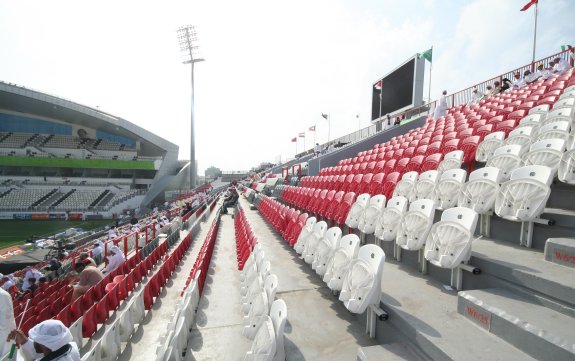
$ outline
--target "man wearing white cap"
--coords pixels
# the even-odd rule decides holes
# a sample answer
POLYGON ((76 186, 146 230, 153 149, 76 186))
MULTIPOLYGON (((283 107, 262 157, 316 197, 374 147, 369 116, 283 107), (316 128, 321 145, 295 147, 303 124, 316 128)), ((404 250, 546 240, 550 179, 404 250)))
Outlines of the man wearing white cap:
POLYGON ((6 340, 10 332, 16 328, 15 319, 14 319, 12 299, 9 293, 4 290, 5 289, 0 288, 0 358, 8 352, 9 352, 9 344, 8 344, 2 340, 6 340))
POLYGON ((27 270, 24 276, 22 288, 23 291, 27 291, 30 286, 29 282, 27 281, 31 278, 35 278, 37 280, 42 277, 44 276, 41 272, 30 266, 26 267, 26 271, 27 270))
POLYGON ((29 332, 29 339, 21 330, 15 330, 11 331, 7 339, 9 341, 14 340, 20 346, 26 360, 53 361, 80 361, 80 354, 71 334, 67 327, 60 320, 46 320, 33 327, 29 332))
POLYGON ((108 274, 113 271, 119 267, 125 262, 125 258, 121 250, 116 246, 112 246, 109 251, 108 261, 108 265, 106 266, 102 272, 105 274, 108 274))

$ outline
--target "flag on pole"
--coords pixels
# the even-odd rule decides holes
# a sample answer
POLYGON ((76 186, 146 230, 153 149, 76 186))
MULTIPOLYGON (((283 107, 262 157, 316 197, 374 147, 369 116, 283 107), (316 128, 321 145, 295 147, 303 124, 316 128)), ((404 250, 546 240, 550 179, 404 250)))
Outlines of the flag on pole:
POLYGON ((418 58, 423 58, 427 60, 431 63, 432 61, 432 56, 433 48, 431 48, 423 52, 418 55, 418 58))
POLYGON ((574 48, 570 45, 561 45, 561 50, 563 51, 568 50, 574 48))
POLYGON ((305 132, 300 132, 298 135, 298 137, 304 137, 305 139, 305 132))
POLYGON ((295 137, 291 139, 291 142, 297 142, 297 137, 295 137))
POLYGON ((309 129, 309 131, 311 131, 315 132, 316 128, 315 124, 314 126, 310 126, 309 129))
POLYGON ((379 81, 375 84, 375 89, 377 90, 381 90, 382 88, 382 82, 381 80, 379 81))
POLYGON ((520 11, 524 11, 528 10, 531 6, 538 3, 538 0, 530 0, 529 3, 528 3, 520 9, 520 11))
POLYGON ((328 114, 322 113, 322 117, 327 120, 328 118, 328 114))

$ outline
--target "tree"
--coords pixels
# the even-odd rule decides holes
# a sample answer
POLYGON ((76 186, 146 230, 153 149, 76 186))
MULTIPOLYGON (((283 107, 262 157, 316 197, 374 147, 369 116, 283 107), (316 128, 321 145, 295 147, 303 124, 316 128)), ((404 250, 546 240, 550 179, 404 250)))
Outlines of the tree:
POLYGON ((212 166, 205 170, 205 176, 208 177, 214 178, 214 179, 220 176, 222 172, 219 168, 212 166))

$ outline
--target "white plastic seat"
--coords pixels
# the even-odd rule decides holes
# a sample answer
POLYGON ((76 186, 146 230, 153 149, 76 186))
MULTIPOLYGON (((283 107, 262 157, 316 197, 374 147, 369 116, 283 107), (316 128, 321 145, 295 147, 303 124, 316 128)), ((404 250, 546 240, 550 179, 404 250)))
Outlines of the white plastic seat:
POLYGON ((485 167, 471 172, 468 182, 463 185, 458 202, 458 206, 470 208, 479 214, 485 214, 493 210, 494 203, 499 190, 500 184, 501 172, 498 168, 492 167, 485 167))
POLYGON ((78 346, 79 349, 83 346, 82 325, 83 320, 81 316, 75 322, 70 325, 69 329, 74 341, 78 346))
POLYGON ((371 197, 369 193, 365 193, 358 196, 356 200, 350 209, 346 219, 345 224, 349 227, 354 229, 358 227, 360 218, 371 197))
POLYGON ((414 200, 421 199, 431 199, 439 177, 439 172, 436 170, 430 170, 420 174, 417 182, 414 189, 414 200))
POLYGON ((359 223, 358 229, 365 234, 373 234, 376 227, 377 219, 385 205, 386 199, 385 195, 377 195, 372 197, 371 196, 369 203, 365 209, 359 223))
POLYGON ((451 169, 442 174, 440 179, 434 191, 433 200, 438 209, 443 210, 456 206, 461 190, 466 178, 466 171, 463 169, 451 169))
POLYGON ((118 323, 120 330, 120 338, 122 342, 128 342, 131 336, 134 331, 134 323, 131 318, 131 314, 128 308, 119 314, 119 319, 118 323))
POLYGON ((461 168, 461 165, 463 160, 464 152, 460 150, 456 150, 445 154, 444 159, 440 163, 438 167, 438 172, 442 173, 448 170, 461 168))
MULTIPOLYGON (((401 196, 406 198, 410 201, 414 199, 415 195, 414 196, 415 185, 417 181, 419 174, 415 171, 411 171, 403 174, 402 179, 397 183, 395 188, 393 192, 393 197, 397 196, 401 196)), ((360 229, 361 231, 361 226, 360 229)))
POLYGON ((254 339, 258 329, 269 313, 269 309, 268 296, 265 290, 262 290, 254 296, 253 303, 247 316, 244 316, 243 321, 243 326, 242 335, 250 339, 254 339))
POLYGON ((306 243, 309 236, 313 231, 313 229, 317 221, 318 220, 314 217, 309 217, 311 218, 308 218, 305 225, 302 229, 295 244, 294 245, 294 249, 296 253, 301 254, 302 253, 306 243))
POLYGON ((400 223, 405 213, 407 212, 408 202, 405 197, 392 197, 387 203, 386 208, 382 210, 376 224, 375 236, 382 241, 390 242, 395 240, 400 223))
MULTIPOLYGON (((271 264, 268 260, 264 260, 261 266, 262 267, 259 267, 257 272, 253 277, 248 280, 252 282, 256 277, 260 277, 264 279, 270 274, 271 270, 271 264)), ((248 291, 250 283, 249 285, 243 286, 240 289, 240 294, 242 297, 246 295, 248 291)))
POLYGON ((403 217, 398 228, 396 240, 396 244, 402 248, 408 250, 418 250, 422 248, 433 223, 433 219, 435 214, 435 206, 433 200, 427 199, 422 199, 411 203, 408 211, 403 217))
POLYGON ((557 108, 554 104, 553 110, 549 111, 546 116, 545 120, 543 123, 543 125, 558 121, 565 121, 572 122, 575 114, 575 108, 573 108, 575 102, 575 98, 566 98, 556 102, 557 108))
POLYGON ((529 113, 528 113, 529 115, 534 114, 545 114, 549 111, 550 107, 550 105, 548 104, 542 104, 530 109, 529 113))
POLYGON ((315 224, 313 232, 307 237, 307 241, 305 245, 304 249, 301 255, 305 262, 309 264, 313 261, 313 255, 318 244, 320 239, 324 237, 326 233, 327 229, 327 223, 324 221, 320 221, 315 224))
POLYGON ((276 337, 273 322, 269 316, 265 316, 262 321, 261 327, 257 331, 253 338, 254 340, 250 349, 245 356, 244 361, 273 361, 276 350, 276 337))
POLYGON ((81 361, 100 361, 101 359, 100 355, 101 353, 101 343, 99 340, 91 349, 82 356, 81 361))
POLYGON ((505 181, 509 179, 512 171, 520 166, 522 162, 521 155, 521 145, 509 145, 507 146, 503 146, 495 150, 493 157, 487 162, 486 166, 499 168, 501 171, 501 182, 505 181))
POLYGON ((510 132, 508 138, 504 141, 504 145, 521 145, 521 155, 525 154, 529 149, 530 146, 533 141, 532 135, 533 131, 533 127, 529 126, 519 127, 510 132))
POLYGON ((543 111, 545 112, 531 113, 530 111, 529 115, 528 115, 521 119, 517 127, 528 127, 526 126, 532 127, 534 135, 542 124, 546 117, 547 111, 543 111))
POLYGON ((558 121, 556 122, 546 123, 540 127, 538 135, 536 139, 537 141, 547 139, 562 139, 566 141, 570 140, 569 139, 571 126, 569 121, 558 121))
POLYGON ((278 285, 278 279, 276 275, 274 274, 269 274, 266 278, 264 282, 264 289, 268 298, 268 305, 270 305, 270 308, 275 299, 276 294, 278 285))
POLYGON ((471 246, 475 229, 478 221, 478 214, 471 209, 463 207, 455 207, 444 211, 440 221, 434 224, 429 234, 425 247, 425 258, 432 264, 438 267, 451 269, 455 268, 463 262, 468 261, 471 255, 471 246))
POLYGON ((559 99, 570 98, 574 98, 575 96, 575 86, 571 86, 567 88, 566 88, 560 96, 559 99))
POLYGON ((505 137, 505 133, 501 131, 499 132, 495 132, 488 134, 478 146, 476 150, 475 160, 478 162, 486 163, 492 157, 495 150, 503 145, 503 141, 505 137))
POLYGON ((243 283, 248 275, 252 272, 257 271, 257 263, 260 262, 261 264, 261 260, 265 255, 260 244, 257 243, 246 261, 242 270, 240 274, 240 281, 243 283))
POLYGON ((287 317, 287 307, 284 301, 280 299, 273 301, 271 306, 270 313, 270 317, 272 321, 274 328, 276 339, 276 348, 275 355, 272 361, 285 361, 286 359, 285 351, 284 346, 284 330, 287 317))
MULTIPOLYGON (((258 271, 266 260, 265 254, 262 250, 255 256, 255 263, 251 265, 245 273, 245 275, 240 283, 242 289, 247 288, 252 284, 253 280, 258 273, 258 271)), ((241 294, 245 296, 245 293, 241 294)))
POLYGON ((328 230, 325 237, 323 237, 319 242, 315 254, 314 260, 312 264, 312 269, 314 269, 318 275, 322 276, 324 275, 329 261, 333 255, 341 237, 341 231, 332 233, 328 230))
POLYGON ((143 320, 145 316, 145 310, 143 296, 144 294, 141 289, 140 291, 134 294, 131 299, 128 305, 128 310, 131 314, 131 319, 134 324, 140 324, 143 320))
POLYGON ((575 184, 575 148, 564 153, 559 164, 558 171, 558 178, 561 182, 569 184, 575 184))
POLYGON ((307 263, 313 266, 313 262, 315 258, 318 247, 321 242, 322 238, 332 238, 328 243, 337 242, 341 238, 342 232, 340 228, 336 226, 337 227, 332 227, 328 229, 324 232, 323 237, 319 238, 314 238, 316 237, 311 238, 306 249, 303 254, 304 260, 307 263))
POLYGON ((343 284, 344 277, 348 270, 352 260, 356 258, 358 254, 360 241, 358 236, 354 234, 349 234, 342 237, 338 243, 337 247, 334 252, 333 256, 329 261, 327 265, 323 280, 332 291, 340 291, 343 284))
POLYGON ((565 141, 561 139, 544 139, 546 140, 541 140, 532 144, 528 153, 525 154, 523 158, 523 162, 525 166, 532 165, 541 165, 549 167, 553 169, 555 175, 564 152, 565 148, 565 141))
POLYGON ((364 313, 368 306, 372 304, 379 304, 381 293, 381 279, 385 257, 385 253, 379 246, 372 244, 361 246, 357 258, 353 260, 344 280, 341 292, 338 299, 343 302, 345 306, 350 312, 358 314, 364 313))
POLYGON ((101 342, 101 361, 112 361, 116 360, 119 355, 121 351, 121 345, 119 328, 116 322, 111 325, 106 326, 106 331, 102 337, 101 342))
POLYGON ((531 221, 537 217, 542 213, 551 192, 550 187, 553 177, 553 170, 548 167, 537 165, 520 167, 511 173, 511 180, 502 184, 495 202, 495 212, 498 216, 509 220, 522 222, 531 221))
POLYGON ((259 275, 255 277, 252 283, 248 288, 248 290, 245 296, 243 296, 241 301, 242 303, 241 308, 244 315, 248 314, 254 299, 257 294, 263 289, 264 285, 263 278, 259 275))

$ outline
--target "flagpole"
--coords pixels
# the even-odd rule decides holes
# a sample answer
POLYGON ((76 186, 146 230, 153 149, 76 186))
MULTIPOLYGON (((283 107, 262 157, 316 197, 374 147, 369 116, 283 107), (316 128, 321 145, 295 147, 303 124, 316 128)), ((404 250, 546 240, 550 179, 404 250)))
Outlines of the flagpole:
POLYGON ((328 145, 329 147, 330 137, 330 127, 331 123, 330 120, 330 115, 328 112, 328 120, 327 118, 328 122, 328 145))
POLYGON ((381 121, 382 102, 382 94, 383 84, 382 82, 380 89, 380 93, 379 98, 380 102, 379 107, 379 115, 378 120, 381 121))
POLYGON ((538 2, 536 2, 535 5, 535 15, 534 30, 533 45, 532 64, 533 65, 535 61, 536 45, 537 24, 538 12, 538 2))
POLYGON ((314 138, 313 145, 315 148, 316 140, 316 125, 314 125, 314 138))
POLYGON ((306 139, 305 132, 304 133, 304 151, 308 150, 307 149, 306 143, 306 139))
POLYGON ((299 154, 298 153, 297 149, 297 145, 299 140, 299 137, 297 137, 296 140, 295 144, 296 142, 296 150, 295 155, 299 154))

